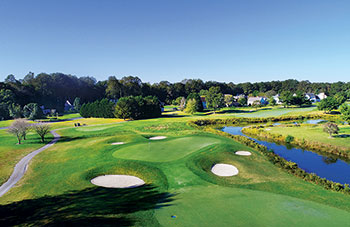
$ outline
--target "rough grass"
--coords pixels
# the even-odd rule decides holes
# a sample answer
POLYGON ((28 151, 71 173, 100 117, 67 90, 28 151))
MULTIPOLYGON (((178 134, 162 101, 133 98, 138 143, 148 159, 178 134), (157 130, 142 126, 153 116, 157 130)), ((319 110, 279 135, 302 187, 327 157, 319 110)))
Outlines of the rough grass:
POLYGON ((323 131, 323 126, 321 125, 314 125, 312 126, 290 127, 272 127, 270 128, 269 133, 274 133, 286 136, 289 135, 302 140, 303 138, 306 140, 324 143, 327 144, 349 148, 350 150, 350 126, 339 126, 340 131, 338 135, 334 135, 334 137, 330 138, 328 133, 324 132, 323 131))

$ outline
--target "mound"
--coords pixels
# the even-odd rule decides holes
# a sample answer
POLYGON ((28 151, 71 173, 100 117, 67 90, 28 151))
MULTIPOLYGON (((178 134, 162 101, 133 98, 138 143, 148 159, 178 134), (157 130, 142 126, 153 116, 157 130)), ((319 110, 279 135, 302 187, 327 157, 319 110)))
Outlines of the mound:
POLYGON ((149 138, 151 140, 160 140, 168 138, 165 136, 158 136, 149 138))
POLYGON ((239 171, 238 170, 235 166, 227 164, 215 164, 210 171, 216 175, 225 177, 228 176, 232 176, 237 175, 239 171))
POLYGON ((98 186, 109 188, 129 188, 138 187, 145 184, 145 182, 141 179, 137 177, 128 175, 102 175, 104 176, 99 176, 91 180, 91 183, 98 186))
POLYGON ((245 151, 238 151, 234 153, 237 155, 246 156, 250 156, 251 154, 251 152, 245 151))
POLYGON ((125 143, 123 142, 115 142, 110 145, 121 145, 125 143))

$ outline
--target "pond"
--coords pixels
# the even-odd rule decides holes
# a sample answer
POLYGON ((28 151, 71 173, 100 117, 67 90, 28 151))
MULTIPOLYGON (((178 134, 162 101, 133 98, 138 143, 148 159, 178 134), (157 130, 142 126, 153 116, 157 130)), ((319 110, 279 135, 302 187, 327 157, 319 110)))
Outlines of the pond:
POLYGON ((266 147, 273 150, 277 154, 287 160, 297 163, 299 167, 309 173, 314 173, 319 176, 326 179, 336 182, 344 184, 350 184, 350 164, 338 158, 334 158, 334 156, 321 155, 311 151, 305 150, 295 147, 282 145, 253 138, 247 136, 242 133, 242 127, 233 127, 225 127, 220 130, 229 133, 233 135, 240 135, 245 136, 266 147))

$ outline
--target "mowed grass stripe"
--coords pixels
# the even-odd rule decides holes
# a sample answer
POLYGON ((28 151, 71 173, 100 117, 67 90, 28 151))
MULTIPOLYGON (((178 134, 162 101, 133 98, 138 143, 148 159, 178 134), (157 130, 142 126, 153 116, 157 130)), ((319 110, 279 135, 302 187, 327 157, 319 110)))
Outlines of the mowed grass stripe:
POLYGON ((164 162, 176 160, 181 158, 198 150, 213 144, 220 143, 220 140, 212 137, 196 136, 190 136, 186 137, 172 139, 167 139, 159 141, 151 141, 144 143, 126 146, 119 149, 115 152, 113 154, 114 157, 124 159, 131 159, 144 161, 157 162, 164 162))

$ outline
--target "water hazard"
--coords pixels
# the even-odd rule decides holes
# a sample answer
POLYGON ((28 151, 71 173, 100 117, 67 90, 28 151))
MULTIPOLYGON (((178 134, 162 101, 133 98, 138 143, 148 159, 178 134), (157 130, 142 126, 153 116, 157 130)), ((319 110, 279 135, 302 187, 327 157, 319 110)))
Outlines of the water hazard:
POLYGON ((336 182, 344 184, 350 184, 350 164, 342 160, 331 155, 322 155, 311 151, 305 150, 295 147, 282 145, 253 138, 249 137, 245 135, 241 131, 243 127, 225 127, 221 130, 228 133, 235 135, 240 135, 245 136, 266 147, 273 150, 277 154, 289 161, 297 163, 299 167, 309 173, 314 173, 319 176, 326 179, 336 182))

